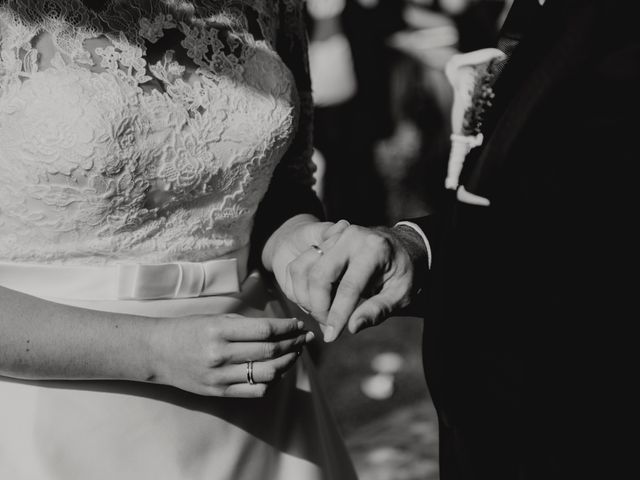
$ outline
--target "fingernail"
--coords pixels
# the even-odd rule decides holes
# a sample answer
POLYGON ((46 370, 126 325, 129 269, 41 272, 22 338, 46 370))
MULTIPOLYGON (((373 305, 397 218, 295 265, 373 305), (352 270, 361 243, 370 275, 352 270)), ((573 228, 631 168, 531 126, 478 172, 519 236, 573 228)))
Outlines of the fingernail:
POLYGON ((356 322, 355 321, 354 329, 352 333, 358 333, 366 328, 367 328, 368 324, 367 320, 364 318, 358 318, 356 322))
POLYGON ((357 321, 351 322, 348 325, 350 333, 354 334, 355 333, 357 332, 360 326, 361 322, 361 321, 359 318, 357 321))
POLYGON ((324 341, 328 343, 329 342, 333 341, 335 338, 335 328, 332 326, 326 326, 324 333, 324 341))
POLYGON ((306 343, 310 343, 315 338, 315 334, 312 332, 310 331, 306 333, 305 337, 305 341, 306 343))
POLYGON ((300 330, 304 329, 304 322, 302 321, 298 321, 297 324, 297 328, 300 330))

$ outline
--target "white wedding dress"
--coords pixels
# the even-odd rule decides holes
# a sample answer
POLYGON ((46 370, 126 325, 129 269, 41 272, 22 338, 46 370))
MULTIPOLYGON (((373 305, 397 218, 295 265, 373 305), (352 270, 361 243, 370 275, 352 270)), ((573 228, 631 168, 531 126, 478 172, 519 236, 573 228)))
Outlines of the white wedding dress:
MULTIPOLYGON (((305 63, 301 8, 297 0, 108 0, 0 0, 0 285, 52 301, 93 309, 158 317, 208 313, 237 312, 249 315, 283 315, 257 275, 247 275, 247 253, 254 215, 278 164, 301 182, 310 182, 309 116, 311 100, 305 63)), ((271 395, 259 401, 197 396, 174 388, 144 383, 105 381, 21 381, 0 377, 0 479, 7 480, 263 480, 355 479, 345 448, 316 384, 311 367, 304 356, 296 371, 289 372, 271 395)))

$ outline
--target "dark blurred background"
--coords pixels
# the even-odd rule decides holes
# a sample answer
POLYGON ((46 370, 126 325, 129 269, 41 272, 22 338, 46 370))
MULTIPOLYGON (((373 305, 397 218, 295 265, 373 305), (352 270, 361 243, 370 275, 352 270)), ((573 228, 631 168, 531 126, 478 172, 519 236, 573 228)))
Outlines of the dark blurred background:
MULTIPOLYGON (((315 161, 318 167, 316 189, 331 220, 345 219, 361 225, 390 225, 401 219, 423 215, 437 208, 445 176, 450 134, 449 116, 452 94, 444 74, 444 65, 453 54, 496 45, 499 28, 512 1, 506 0, 307 0, 307 20, 310 42, 310 60, 315 102, 315 161)), ((330 346, 318 341, 312 350, 330 402, 350 449, 362 480, 433 480, 438 478, 437 457, 437 425, 422 371, 420 347, 422 329, 420 318, 392 318, 383 325, 355 336, 345 334, 330 346)))

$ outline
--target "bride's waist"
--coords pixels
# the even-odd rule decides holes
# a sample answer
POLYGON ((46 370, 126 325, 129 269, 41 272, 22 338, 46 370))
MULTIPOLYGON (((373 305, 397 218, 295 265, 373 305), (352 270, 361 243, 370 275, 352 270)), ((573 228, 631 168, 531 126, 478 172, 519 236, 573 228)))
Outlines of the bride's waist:
POLYGON ((43 298, 55 300, 111 301, 141 301, 165 299, 181 299, 238 294, 247 275, 248 246, 245 246, 228 254, 206 261, 198 262, 136 263, 130 261, 105 265, 53 264, 6 262, 0 261, 0 286, 43 298))

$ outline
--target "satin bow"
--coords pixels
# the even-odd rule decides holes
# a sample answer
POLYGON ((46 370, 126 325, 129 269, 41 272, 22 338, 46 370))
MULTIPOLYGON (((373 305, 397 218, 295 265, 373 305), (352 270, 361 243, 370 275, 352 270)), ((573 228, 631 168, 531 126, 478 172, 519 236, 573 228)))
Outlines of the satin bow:
POLYGON ((149 265, 143 264, 125 265, 118 265, 118 299, 125 300, 141 300, 187 298, 237 293, 240 291, 237 258, 221 259, 198 263, 182 262, 149 265))

